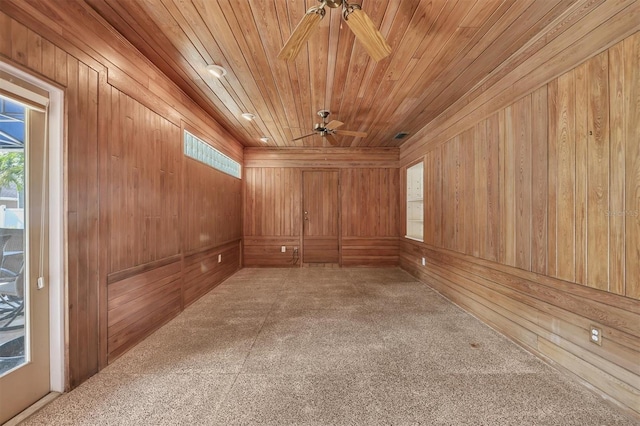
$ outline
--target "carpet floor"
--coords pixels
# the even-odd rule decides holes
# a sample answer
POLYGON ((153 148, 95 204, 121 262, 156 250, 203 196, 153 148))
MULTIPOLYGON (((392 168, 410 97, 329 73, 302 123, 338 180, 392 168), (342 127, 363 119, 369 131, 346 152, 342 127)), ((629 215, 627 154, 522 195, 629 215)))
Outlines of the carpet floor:
POLYGON ((303 268, 299 269, 242 269, 115 362, 71 392, 60 397, 26 421, 27 425, 465 425, 632 425, 637 423, 564 374, 560 373, 488 327, 400 269, 303 268))

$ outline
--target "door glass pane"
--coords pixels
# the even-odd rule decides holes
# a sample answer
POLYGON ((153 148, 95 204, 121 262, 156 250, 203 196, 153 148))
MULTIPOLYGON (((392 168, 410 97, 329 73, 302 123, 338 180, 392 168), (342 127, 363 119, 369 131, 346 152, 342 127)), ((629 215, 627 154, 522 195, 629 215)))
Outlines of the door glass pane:
POLYGON ((24 364, 29 359, 25 343, 26 339, 25 290, 24 281, 25 201, 25 147, 26 129, 25 125, 26 111, 25 107, 6 98, 0 97, 0 376, 24 364))

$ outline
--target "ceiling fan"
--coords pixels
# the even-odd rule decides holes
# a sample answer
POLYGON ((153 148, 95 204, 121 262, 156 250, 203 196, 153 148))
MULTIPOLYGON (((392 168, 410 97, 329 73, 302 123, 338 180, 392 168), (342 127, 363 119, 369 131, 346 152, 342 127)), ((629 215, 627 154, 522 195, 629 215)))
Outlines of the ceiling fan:
POLYGON ((310 136, 319 135, 327 139, 331 145, 338 145, 339 143, 334 135, 350 136, 357 137, 366 137, 367 133, 363 132, 344 130, 336 130, 344 124, 337 120, 333 120, 327 123, 327 118, 331 113, 327 110, 321 110, 316 113, 322 118, 322 123, 316 123, 313 129, 314 133, 309 134, 293 139, 293 141, 299 140, 310 136))
POLYGON ((332 8, 337 8, 342 6, 342 15, 347 24, 356 37, 368 53, 376 62, 388 56, 391 52, 391 48, 366 13, 361 10, 361 6, 357 4, 351 4, 344 0, 318 0, 321 4, 309 8, 295 29, 278 55, 278 59, 289 60, 294 60, 304 44, 318 27, 319 23, 325 15, 325 6, 332 8))

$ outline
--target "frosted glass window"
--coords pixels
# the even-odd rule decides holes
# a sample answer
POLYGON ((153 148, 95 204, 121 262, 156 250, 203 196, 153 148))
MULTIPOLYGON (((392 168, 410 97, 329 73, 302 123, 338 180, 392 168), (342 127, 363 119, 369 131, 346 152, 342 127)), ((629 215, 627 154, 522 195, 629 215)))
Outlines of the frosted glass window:
POLYGON ((406 190, 406 237, 414 240, 423 241, 424 235, 424 191, 423 187, 424 171, 423 161, 407 169, 406 182, 407 187, 406 190))
POLYGON ((184 146, 183 151, 185 155, 232 176, 241 179, 241 165, 194 135, 185 130, 184 133, 184 146))

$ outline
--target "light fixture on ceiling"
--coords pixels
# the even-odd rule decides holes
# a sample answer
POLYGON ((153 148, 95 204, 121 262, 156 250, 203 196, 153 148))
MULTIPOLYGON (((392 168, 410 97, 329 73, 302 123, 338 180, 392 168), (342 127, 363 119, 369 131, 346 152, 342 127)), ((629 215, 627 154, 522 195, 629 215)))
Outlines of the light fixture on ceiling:
POLYGON ((243 113, 241 116, 245 119, 250 121, 254 119, 255 117, 255 115, 250 113, 243 113))
POLYGON ((264 143, 267 143, 270 139, 269 137, 265 136, 264 136, 260 138, 260 141, 264 143))
POLYGON ((218 78, 221 78, 227 74, 227 73, 226 69, 219 65, 211 64, 213 65, 210 65, 206 66, 206 70, 214 76, 218 78))

